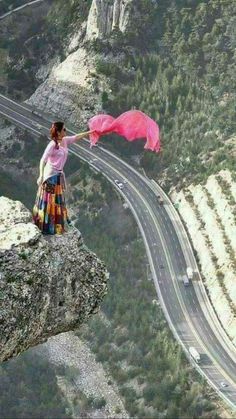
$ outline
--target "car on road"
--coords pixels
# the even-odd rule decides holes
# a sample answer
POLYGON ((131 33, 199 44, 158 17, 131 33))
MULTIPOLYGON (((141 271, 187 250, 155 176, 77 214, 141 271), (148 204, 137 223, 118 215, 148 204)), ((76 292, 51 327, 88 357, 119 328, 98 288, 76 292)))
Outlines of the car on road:
POLYGON ((40 130, 42 129, 42 126, 40 124, 36 123, 35 122, 35 126, 40 130))
POLYGON ((165 204, 164 203, 164 202, 161 196, 159 195, 158 194, 157 199, 158 203, 161 205, 165 204))
POLYGON ((31 110, 31 113, 40 117, 42 116, 42 114, 35 110, 31 110))
POLYGON ((161 263, 159 267, 162 269, 164 269, 164 265, 162 264, 161 263))
POLYGON ((189 286, 190 284, 190 283, 189 279, 187 275, 183 275, 183 280, 184 286, 189 286))
POLYGON ((121 189, 123 189, 124 186, 123 183, 116 179, 114 180, 116 181, 114 181, 117 186, 121 189))
POLYGON ((193 279, 193 269, 192 268, 188 266, 186 270, 187 275, 190 281, 191 280, 193 279))
POLYGON ((220 383, 221 387, 226 388, 224 387, 228 387, 228 384, 223 381, 220 383))
POLYGON ((200 363, 201 359, 201 357, 199 353, 196 349, 195 347, 189 347, 189 352, 193 359, 198 363, 200 363))
POLYGON ((90 164, 95 162, 96 160, 97 162, 97 158, 92 158, 94 159, 90 159, 89 162, 90 164))

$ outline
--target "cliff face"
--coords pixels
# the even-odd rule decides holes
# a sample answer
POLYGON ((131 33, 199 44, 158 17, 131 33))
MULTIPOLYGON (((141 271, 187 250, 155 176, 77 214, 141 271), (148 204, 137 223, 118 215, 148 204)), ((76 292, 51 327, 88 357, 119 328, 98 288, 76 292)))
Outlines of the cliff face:
POLYGON ((5 360, 23 351, 29 347, 43 342, 50 336, 75 329, 88 318, 88 316, 97 311, 100 303, 107 290, 107 282, 109 275, 103 263, 91 252, 84 245, 80 232, 72 226, 64 235, 44 236, 31 221, 31 214, 20 201, 13 201, 4 197, 0 197, 1 212, 0 217, 0 361, 5 360))
POLYGON ((102 95, 104 91, 109 91, 109 80, 96 72, 96 61, 101 58, 111 62, 118 60, 120 63, 120 58, 111 52, 109 55, 98 52, 90 48, 91 42, 98 38, 103 40, 108 39, 114 29, 118 29, 124 33, 135 21, 134 17, 138 13, 134 0, 115 0, 111 1, 103 0, 93 0, 88 15, 87 20, 82 23, 79 29, 75 28, 68 43, 64 48, 66 59, 58 64, 56 57, 45 66, 37 72, 37 79, 42 81, 45 74, 45 79, 30 98, 26 102, 65 119, 78 126, 84 126, 90 117, 97 113, 102 111, 102 95))
POLYGON ((98 38, 104 38, 110 35, 113 29, 118 29, 124 33, 131 23, 132 12, 134 9, 134 0, 115 0, 111 2, 104 0, 93 0, 89 14, 88 18, 87 23, 86 35, 87 39, 92 40, 98 38))
MULTIPOLYGON (((90 74, 95 69, 95 56, 88 53, 81 43, 80 48, 68 55, 64 61, 58 65, 54 65, 49 77, 37 88, 35 92, 26 102, 35 106, 43 111, 47 111, 78 125, 82 125, 86 123, 88 118, 93 114, 101 110, 100 96, 97 87, 97 83, 90 74)), ((47 69, 44 68, 44 72, 47 73, 47 69)))

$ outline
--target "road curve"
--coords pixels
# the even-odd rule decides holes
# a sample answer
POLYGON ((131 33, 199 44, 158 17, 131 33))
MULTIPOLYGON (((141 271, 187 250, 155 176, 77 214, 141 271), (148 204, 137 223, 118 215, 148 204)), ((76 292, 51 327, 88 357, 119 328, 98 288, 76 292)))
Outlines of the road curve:
MULTIPOLYGON (((207 314, 210 310, 208 306, 210 301, 200 299, 199 287, 197 282, 188 287, 184 287, 181 278, 186 271, 186 256, 174 224, 169 212, 170 202, 166 200, 164 206, 160 206, 157 201, 157 193, 151 181, 147 179, 133 168, 113 154, 99 146, 91 149, 87 140, 82 140, 70 146, 69 151, 84 161, 88 161, 93 169, 100 172, 114 184, 115 179, 127 181, 123 189, 119 190, 123 197, 128 203, 136 219, 143 237, 157 293, 168 322, 175 336, 189 357, 188 347, 195 346, 201 355, 201 363, 197 364, 190 358, 192 363, 224 400, 228 403, 232 410, 236 410, 236 351, 218 322, 214 323, 214 318, 207 314), (222 387, 220 382, 225 382, 229 387, 222 387)), ((48 135, 48 131, 52 118, 45 116, 39 111, 33 113, 30 105, 17 103, 5 97, 0 94, 0 114, 16 125, 29 131, 36 135, 48 135), (40 130, 35 123, 41 124, 40 130)), ((73 131, 67 132, 72 135, 73 131)))
POLYGON ((18 12, 19 11, 20 11, 25 8, 30 6, 33 5, 40 3, 45 0, 33 0, 31 1, 26 3, 22 5, 15 8, 16 9, 11 10, 8 12, 7 12, 0 16, 0 20, 2 20, 11 15, 18 12))

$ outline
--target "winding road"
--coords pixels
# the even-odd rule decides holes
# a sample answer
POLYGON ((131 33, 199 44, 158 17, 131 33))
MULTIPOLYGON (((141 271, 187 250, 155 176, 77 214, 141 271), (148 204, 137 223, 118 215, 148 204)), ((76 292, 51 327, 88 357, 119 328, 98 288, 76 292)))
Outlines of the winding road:
POLYGON ((2 20, 11 15, 18 12, 27 7, 38 4, 43 2, 45 0, 32 0, 32 1, 24 3, 23 5, 16 7, 16 8, 9 11, 0 16, 0 20, 2 20))
MULTIPOLYGON (((91 149, 88 140, 81 140, 69 147, 70 152, 77 156, 78 158, 88 162, 95 171, 100 171, 119 191, 128 204, 136 219, 144 241, 154 282, 160 303, 173 334, 182 346, 186 354, 194 366, 231 408, 236 413, 236 349, 224 331, 212 308, 203 285, 188 238, 179 217, 169 199, 157 184, 140 173, 118 157, 100 146, 91 149), (184 287, 181 277, 186 273, 186 268, 189 264, 197 272, 196 278, 189 287, 184 287), (194 346, 201 355, 201 362, 198 364, 189 356, 188 346, 194 346), (127 182, 121 191, 114 183, 115 179, 127 182), (164 198, 164 206, 159 205, 157 198, 158 193, 164 198), (227 387, 222 387, 222 382, 226 383, 227 387)), ((32 112, 33 107, 25 103, 20 104, 0 94, 0 114, 14 124, 38 136, 43 134, 48 137, 48 130, 51 125, 52 118, 39 110, 32 112)), ((68 131, 68 135, 72 135, 75 131, 68 131)))

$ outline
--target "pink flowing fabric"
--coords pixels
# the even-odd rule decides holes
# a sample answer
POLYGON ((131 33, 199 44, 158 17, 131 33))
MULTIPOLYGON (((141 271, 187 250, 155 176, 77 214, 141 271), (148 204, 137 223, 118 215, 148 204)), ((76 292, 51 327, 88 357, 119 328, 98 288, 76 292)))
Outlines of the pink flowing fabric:
POLYGON ((88 121, 89 130, 93 130, 97 131, 91 134, 90 135, 90 140, 91 146, 97 143, 101 135, 111 133, 115 133, 119 135, 123 136, 129 141, 133 141, 137 139, 143 138, 147 139, 144 148, 144 149, 148 149, 156 152, 160 152, 160 139, 159 128, 156 122, 144 113, 138 110, 131 110, 121 114, 119 117, 115 118, 109 115, 104 114, 100 114, 93 117, 88 121))

